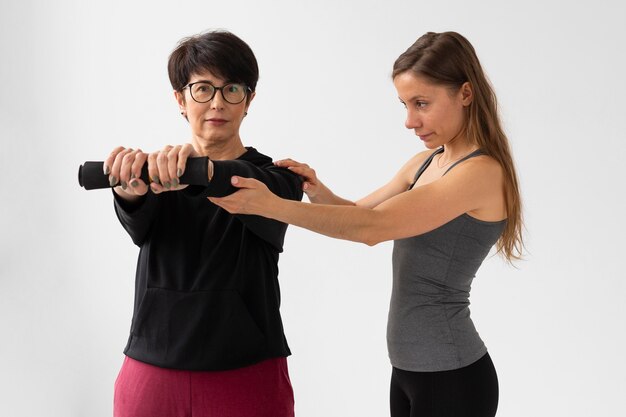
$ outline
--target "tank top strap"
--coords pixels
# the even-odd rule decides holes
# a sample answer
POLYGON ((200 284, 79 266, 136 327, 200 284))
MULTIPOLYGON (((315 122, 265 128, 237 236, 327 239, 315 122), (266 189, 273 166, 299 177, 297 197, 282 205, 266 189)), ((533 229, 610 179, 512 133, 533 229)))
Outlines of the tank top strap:
POLYGON ((446 170, 442 176, 446 174, 453 168, 460 163, 464 161, 473 157, 482 155, 485 153, 480 149, 478 149, 464 157, 457 161, 446 170))
POLYGON ((419 178, 426 169, 431 163, 433 159, 436 155, 444 151, 443 147, 441 147, 438 149, 429 156, 420 167, 416 173, 414 177, 413 181, 407 190, 411 190, 414 186, 419 178))

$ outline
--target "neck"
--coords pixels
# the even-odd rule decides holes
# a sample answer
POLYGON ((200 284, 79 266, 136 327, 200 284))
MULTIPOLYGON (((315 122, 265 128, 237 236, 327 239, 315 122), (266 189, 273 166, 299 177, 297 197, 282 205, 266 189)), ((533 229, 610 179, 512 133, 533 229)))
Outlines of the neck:
POLYGON ((467 140, 459 140, 462 138, 458 138, 455 140, 453 140, 442 146, 444 150, 439 156, 440 164, 446 164, 452 161, 460 159, 474 151, 479 148, 477 145, 467 140))
POLYGON ((195 150, 200 156, 207 156, 213 160, 231 160, 239 157, 246 152, 246 148, 242 144, 241 139, 237 137, 231 140, 216 142, 201 140, 194 138, 192 142, 195 150))

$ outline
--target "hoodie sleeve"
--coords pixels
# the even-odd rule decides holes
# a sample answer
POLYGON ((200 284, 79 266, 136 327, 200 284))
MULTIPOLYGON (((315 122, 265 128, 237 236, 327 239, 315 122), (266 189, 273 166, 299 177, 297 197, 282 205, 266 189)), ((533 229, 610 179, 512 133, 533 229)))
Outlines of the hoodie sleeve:
MULTIPOLYGON (((299 176, 287 169, 274 166, 271 162, 260 166, 245 160, 215 160, 214 165, 214 170, 212 179, 208 186, 189 186, 184 191, 189 195, 202 198, 213 197, 221 197, 232 194, 238 189, 232 186, 230 178, 234 175, 250 178, 254 178, 262 182, 275 194, 282 198, 298 201, 302 199, 302 181, 299 176)), ((284 240, 287 224, 255 215, 236 215, 252 232, 281 251, 284 240)))
POLYGON ((138 201, 133 203, 126 202, 113 191, 115 212, 121 224, 130 236, 132 240, 137 246, 141 246, 145 241, 152 226, 159 204, 158 198, 150 191, 138 201))

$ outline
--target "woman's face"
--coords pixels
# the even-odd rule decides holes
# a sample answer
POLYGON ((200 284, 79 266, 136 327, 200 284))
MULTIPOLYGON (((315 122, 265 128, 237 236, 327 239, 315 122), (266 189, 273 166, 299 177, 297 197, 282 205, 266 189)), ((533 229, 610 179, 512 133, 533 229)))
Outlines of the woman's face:
POLYGON ((447 144, 453 139, 457 140, 463 128, 466 116, 465 108, 471 103, 472 93, 469 83, 465 83, 458 91, 452 91, 447 87, 433 84, 423 77, 408 71, 396 76, 393 81, 401 101, 407 109, 407 117, 405 125, 408 129, 413 129, 415 133, 424 143, 427 148, 432 149, 447 144))
MULTIPOLYGON (((226 143, 235 140, 240 140, 239 129, 242 121, 255 94, 248 92, 246 98, 238 104, 232 104, 226 101, 221 91, 216 91, 212 99, 205 103, 199 103, 192 98, 190 88, 186 87, 182 92, 174 92, 181 111, 188 119, 192 132, 194 141, 198 141, 200 145, 226 143)), ((222 87, 230 81, 214 76, 211 72, 207 71, 191 75, 189 83, 208 82, 216 87, 222 87)))

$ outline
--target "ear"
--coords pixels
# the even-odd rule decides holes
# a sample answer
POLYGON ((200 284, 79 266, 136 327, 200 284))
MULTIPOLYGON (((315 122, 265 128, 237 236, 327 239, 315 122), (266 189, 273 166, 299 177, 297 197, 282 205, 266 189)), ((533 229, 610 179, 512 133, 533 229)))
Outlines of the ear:
POLYGON ((247 111, 252 101, 256 95, 256 92, 253 92, 249 94, 247 98, 246 106, 245 110, 247 111))
POLYGON ((177 102, 179 106, 180 111, 185 111, 186 109, 186 103, 184 93, 178 91, 174 91, 174 95, 177 102))
POLYGON ((473 89, 471 83, 468 81, 463 84, 460 89, 461 100, 464 107, 468 106, 472 103, 473 99, 473 89))
POLYGON ((246 107, 243 109, 244 113, 243 112, 244 116, 242 117, 246 117, 248 114, 248 109, 250 108, 250 104, 256 95, 256 91, 251 92, 253 93, 248 94, 248 95, 246 98, 246 107))

